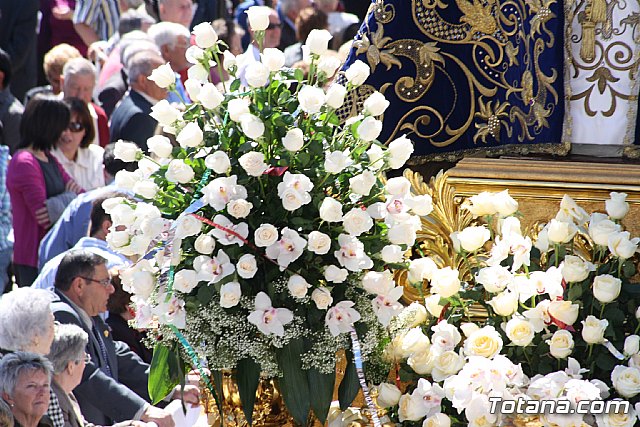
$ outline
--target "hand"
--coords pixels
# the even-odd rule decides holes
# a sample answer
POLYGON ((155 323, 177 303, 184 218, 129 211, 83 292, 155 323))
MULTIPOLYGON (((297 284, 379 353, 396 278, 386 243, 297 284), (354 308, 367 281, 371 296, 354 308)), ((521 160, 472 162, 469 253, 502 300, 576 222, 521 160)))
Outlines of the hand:
POLYGON ((91 44, 88 48, 87 55, 88 58, 95 63, 100 63, 100 65, 104 65, 104 64, 108 58, 105 51, 107 45, 105 41, 100 40, 91 44))
MULTIPOLYGON (((186 380, 186 384, 190 384, 198 387, 201 379, 200 371, 198 370, 191 370, 187 375, 186 380)), ((211 376, 211 372, 208 368, 204 368, 204 373, 209 377, 211 376)))
POLYGON ((185 404, 188 404, 194 407, 198 406, 200 402, 200 392, 199 387, 192 385, 185 385, 183 394, 181 394, 181 388, 178 384, 174 389, 172 396, 172 399, 176 400, 183 399, 185 404))
POLYGON ((164 410, 153 406, 148 406, 142 415, 141 420, 145 422, 151 422, 155 423, 159 427, 175 427, 175 424, 170 414, 164 410))

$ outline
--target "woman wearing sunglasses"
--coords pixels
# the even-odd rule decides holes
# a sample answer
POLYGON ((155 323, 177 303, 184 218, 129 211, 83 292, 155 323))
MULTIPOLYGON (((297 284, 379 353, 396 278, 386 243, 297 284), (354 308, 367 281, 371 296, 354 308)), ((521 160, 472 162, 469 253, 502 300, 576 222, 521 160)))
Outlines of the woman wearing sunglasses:
POLYGON ((105 185, 103 166, 103 157, 104 149, 98 145, 91 143, 96 135, 93 121, 86 103, 78 98, 69 98, 64 101, 69 106, 71 113, 71 119, 67 131, 62 133, 51 153, 60 163, 66 171, 76 182, 81 187, 88 191, 105 185))
POLYGON ((13 216, 12 220, 15 237, 13 261, 16 280, 19 286, 31 286, 37 275, 38 245, 53 221, 48 207, 48 201, 57 201, 56 198, 66 192, 78 194, 84 191, 69 175, 50 152, 60 137, 65 133, 71 133, 68 129, 71 116, 69 107, 62 101, 52 95, 36 97, 30 101, 23 114, 20 127, 21 141, 8 167, 6 185, 10 195, 13 216))

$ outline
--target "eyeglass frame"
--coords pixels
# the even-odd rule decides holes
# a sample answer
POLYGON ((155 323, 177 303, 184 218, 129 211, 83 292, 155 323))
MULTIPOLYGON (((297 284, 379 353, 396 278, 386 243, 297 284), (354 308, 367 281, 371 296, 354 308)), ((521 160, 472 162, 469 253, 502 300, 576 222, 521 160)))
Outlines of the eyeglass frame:
POLYGON ((75 276, 81 278, 88 281, 95 282, 100 284, 105 288, 111 285, 112 285, 112 278, 105 279, 99 280, 83 276, 75 276))
POLYGON ((82 131, 86 129, 83 123, 75 121, 71 121, 68 126, 67 129, 73 133, 77 133, 82 131))
POLYGON ((92 360, 91 356, 90 354, 85 352, 83 358, 79 360, 73 361, 77 364, 79 364, 82 362, 84 362, 86 364, 90 363, 92 360))

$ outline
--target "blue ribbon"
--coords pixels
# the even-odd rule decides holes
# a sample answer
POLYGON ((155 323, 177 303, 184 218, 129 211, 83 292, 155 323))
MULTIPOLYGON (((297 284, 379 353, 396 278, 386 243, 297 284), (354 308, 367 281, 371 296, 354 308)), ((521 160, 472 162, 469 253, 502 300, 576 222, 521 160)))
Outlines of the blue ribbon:
POLYGON ((377 408, 372 399, 366 382, 361 351, 361 346, 355 329, 351 329, 350 334, 353 347, 354 361, 359 382, 362 389, 365 400, 369 409, 371 418, 374 426, 377 427, 381 427, 381 423, 378 416, 377 408))

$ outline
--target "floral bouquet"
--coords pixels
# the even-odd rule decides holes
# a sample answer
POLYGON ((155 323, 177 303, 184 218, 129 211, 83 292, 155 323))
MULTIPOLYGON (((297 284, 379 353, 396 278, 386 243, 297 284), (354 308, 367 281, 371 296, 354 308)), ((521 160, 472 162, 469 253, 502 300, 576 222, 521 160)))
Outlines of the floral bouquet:
MULTIPOLYGON (((382 351, 379 344, 392 317, 403 309, 398 301, 404 290, 396 284, 390 268, 405 267, 405 252, 413 245, 422 215, 430 213, 431 197, 411 195, 409 182, 402 177, 382 181, 384 170, 401 168, 414 150, 411 142, 404 136, 385 146, 376 141, 382 126, 378 118, 390 104, 376 91, 365 102, 362 113, 341 126, 336 113, 349 90, 363 83, 370 71, 361 61, 343 71, 347 85, 328 84, 341 65, 333 56, 325 55, 330 37, 327 31, 312 30, 305 46, 311 65, 308 79, 301 70, 284 69, 284 53, 276 49, 262 49, 259 61, 249 53, 236 57, 224 51, 224 67, 233 79, 221 90, 209 81, 210 65, 219 62, 222 44, 209 23, 194 27, 195 43, 186 54, 192 65, 185 86, 192 101, 181 111, 163 100, 154 106, 152 114, 168 133, 176 135, 177 147, 162 135, 148 139, 150 158, 132 143, 117 142, 115 155, 125 161, 138 161, 139 169, 133 172, 120 171, 115 184, 136 194, 136 201, 121 198, 109 199, 104 205, 114 224, 107 240, 113 249, 137 258, 135 265, 122 273, 123 287, 133 294, 137 327, 151 329, 152 338, 162 337, 155 349, 150 388, 156 398, 178 380, 176 354, 193 366, 210 368, 213 384, 221 370, 233 370, 249 423, 259 378, 276 378, 289 411, 298 423, 304 424, 311 408, 320 420, 326 420, 334 388, 337 350, 345 349, 349 363, 353 358, 350 338, 355 332, 369 375, 386 374, 389 368, 375 363, 382 351)), ((340 388, 341 406, 348 407, 361 386, 354 364, 350 362, 340 388)), ((257 7, 249 9, 249 21, 259 43, 268 25, 268 9, 257 7)), ((149 77, 162 87, 174 89, 174 73, 164 64, 149 77)))
POLYGON ((557 216, 545 224, 538 224, 528 235, 521 230, 517 202, 504 192, 474 195, 464 207, 471 213, 469 226, 442 239, 451 243, 458 263, 445 266, 438 255, 412 260, 408 278, 419 290, 427 282, 431 291, 422 304, 416 301, 390 322, 392 338, 385 356, 396 364, 396 384, 384 383, 378 386, 378 405, 387 407, 392 420, 407 426, 494 426, 498 425, 575 426, 633 426, 638 424, 636 404, 640 393, 639 299, 637 286, 629 282, 636 272, 633 260, 640 240, 623 231, 620 221, 629 209, 625 194, 611 192, 611 199, 606 201, 606 213, 587 213, 568 196, 563 197, 557 216))

